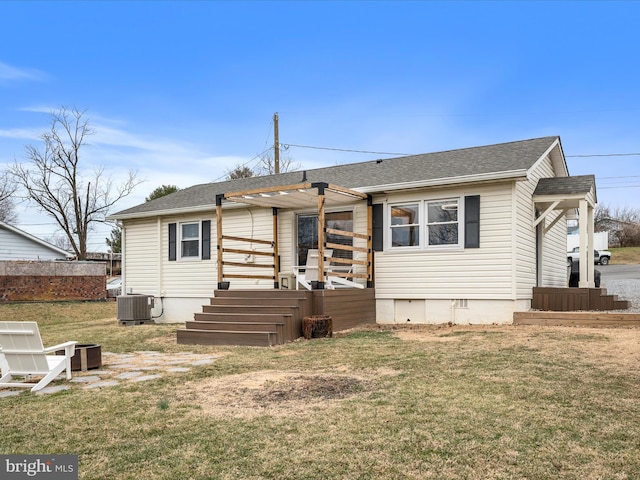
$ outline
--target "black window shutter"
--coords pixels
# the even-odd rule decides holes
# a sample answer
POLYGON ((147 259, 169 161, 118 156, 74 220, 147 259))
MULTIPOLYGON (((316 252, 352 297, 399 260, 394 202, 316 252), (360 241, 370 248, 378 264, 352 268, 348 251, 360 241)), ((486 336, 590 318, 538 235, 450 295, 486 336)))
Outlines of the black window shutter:
POLYGON ((384 234, 383 225, 383 204, 372 204, 372 247, 373 251, 383 251, 383 232, 384 234))
POLYGON ((168 245, 169 249, 169 261, 175 261, 177 257, 177 223, 171 223, 168 225, 169 229, 169 241, 168 245))
POLYGON ((202 245, 201 260, 209 260, 211 257, 210 246, 211 244, 210 240, 211 230, 211 220, 202 221, 202 245))
POLYGON ((465 248, 480 248, 480 195, 465 196, 465 248))

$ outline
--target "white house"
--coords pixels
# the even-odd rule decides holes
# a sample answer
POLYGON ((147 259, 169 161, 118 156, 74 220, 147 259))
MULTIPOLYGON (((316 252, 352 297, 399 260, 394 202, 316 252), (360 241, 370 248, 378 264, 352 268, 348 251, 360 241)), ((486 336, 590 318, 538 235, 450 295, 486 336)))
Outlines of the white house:
POLYGON ((0 222, 0 261, 22 260, 37 261, 64 260, 74 257, 70 253, 4 222, 0 222))
MULTIPOLYGON (((295 267, 306 263, 309 250, 319 249, 319 269, 347 266, 340 275, 372 292, 377 323, 511 323, 514 312, 530 309, 533 286, 566 287, 566 211, 580 207, 589 213, 595 205, 594 177, 570 177, 559 137, 554 136, 479 147, 327 167, 312 170, 198 185, 111 215, 123 225, 123 274, 125 291, 156 296, 161 322, 187 322, 219 288, 269 290, 291 280, 295 267), (572 191, 573 178, 580 188, 572 191), (563 180, 555 192, 556 179, 563 180)), ((315 285, 321 289, 330 286, 321 282, 315 285)))

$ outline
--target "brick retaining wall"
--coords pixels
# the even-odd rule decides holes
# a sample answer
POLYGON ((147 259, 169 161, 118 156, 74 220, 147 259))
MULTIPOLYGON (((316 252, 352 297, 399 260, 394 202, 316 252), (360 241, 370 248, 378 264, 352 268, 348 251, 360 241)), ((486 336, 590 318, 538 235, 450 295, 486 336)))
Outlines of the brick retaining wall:
POLYGON ((90 262, 54 262, 0 261, 0 302, 7 301, 54 301, 87 300, 105 300, 107 296, 106 287, 106 265, 102 263, 90 262))

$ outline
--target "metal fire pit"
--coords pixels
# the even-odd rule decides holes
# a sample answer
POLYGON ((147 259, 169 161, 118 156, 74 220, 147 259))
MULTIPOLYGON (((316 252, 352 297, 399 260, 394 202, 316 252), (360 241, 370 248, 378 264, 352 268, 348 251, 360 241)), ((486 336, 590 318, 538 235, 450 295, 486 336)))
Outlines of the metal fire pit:
MULTIPOLYGON (((75 347, 75 353, 71 360, 71 367, 72 371, 85 371, 92 369, 100 368, 102 366, 101 349, 101 345, 97 344, 77 344, 75 347)), ((64 350, 60 350, 55 352, 58 355, 63 355, 65 354, 64 350)))

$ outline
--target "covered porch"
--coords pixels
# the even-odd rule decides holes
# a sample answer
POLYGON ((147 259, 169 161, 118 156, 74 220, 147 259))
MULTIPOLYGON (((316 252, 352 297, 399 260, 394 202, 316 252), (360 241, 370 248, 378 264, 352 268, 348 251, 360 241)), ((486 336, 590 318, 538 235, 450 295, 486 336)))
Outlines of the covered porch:
MULTIPOLYGON (((514 313, 514 325, 603 326, 640 325, 640 315, 620 312, 631 307, 630 302, 618 299, 617 295, 609 295, 606 289, 597 285, 594 257, 594 216, 593 212, 597 201, 594 175, 540 179, 532 197, 539 213, 533 225, 545 233, 564 216, 571 213, 578 214, 580 241, 579 278, 577 287, 556 288, 541 286, 533 288, 531 311, 514 313)), ((575 270, 576 264, 572 264, 569 271, 575 270)))
POLYGON ((534 222, 534 227, 539 229, 544 236, 556 223, 564 217, 571 215, 578 216, 580 241, 579 281, 578 288, 595 288, 594 243, 594 209, 597 202, 595 178, 592 174, 583 176, 540 178, 533 194, 533 199, 536 210, 540 212, 534 222))

